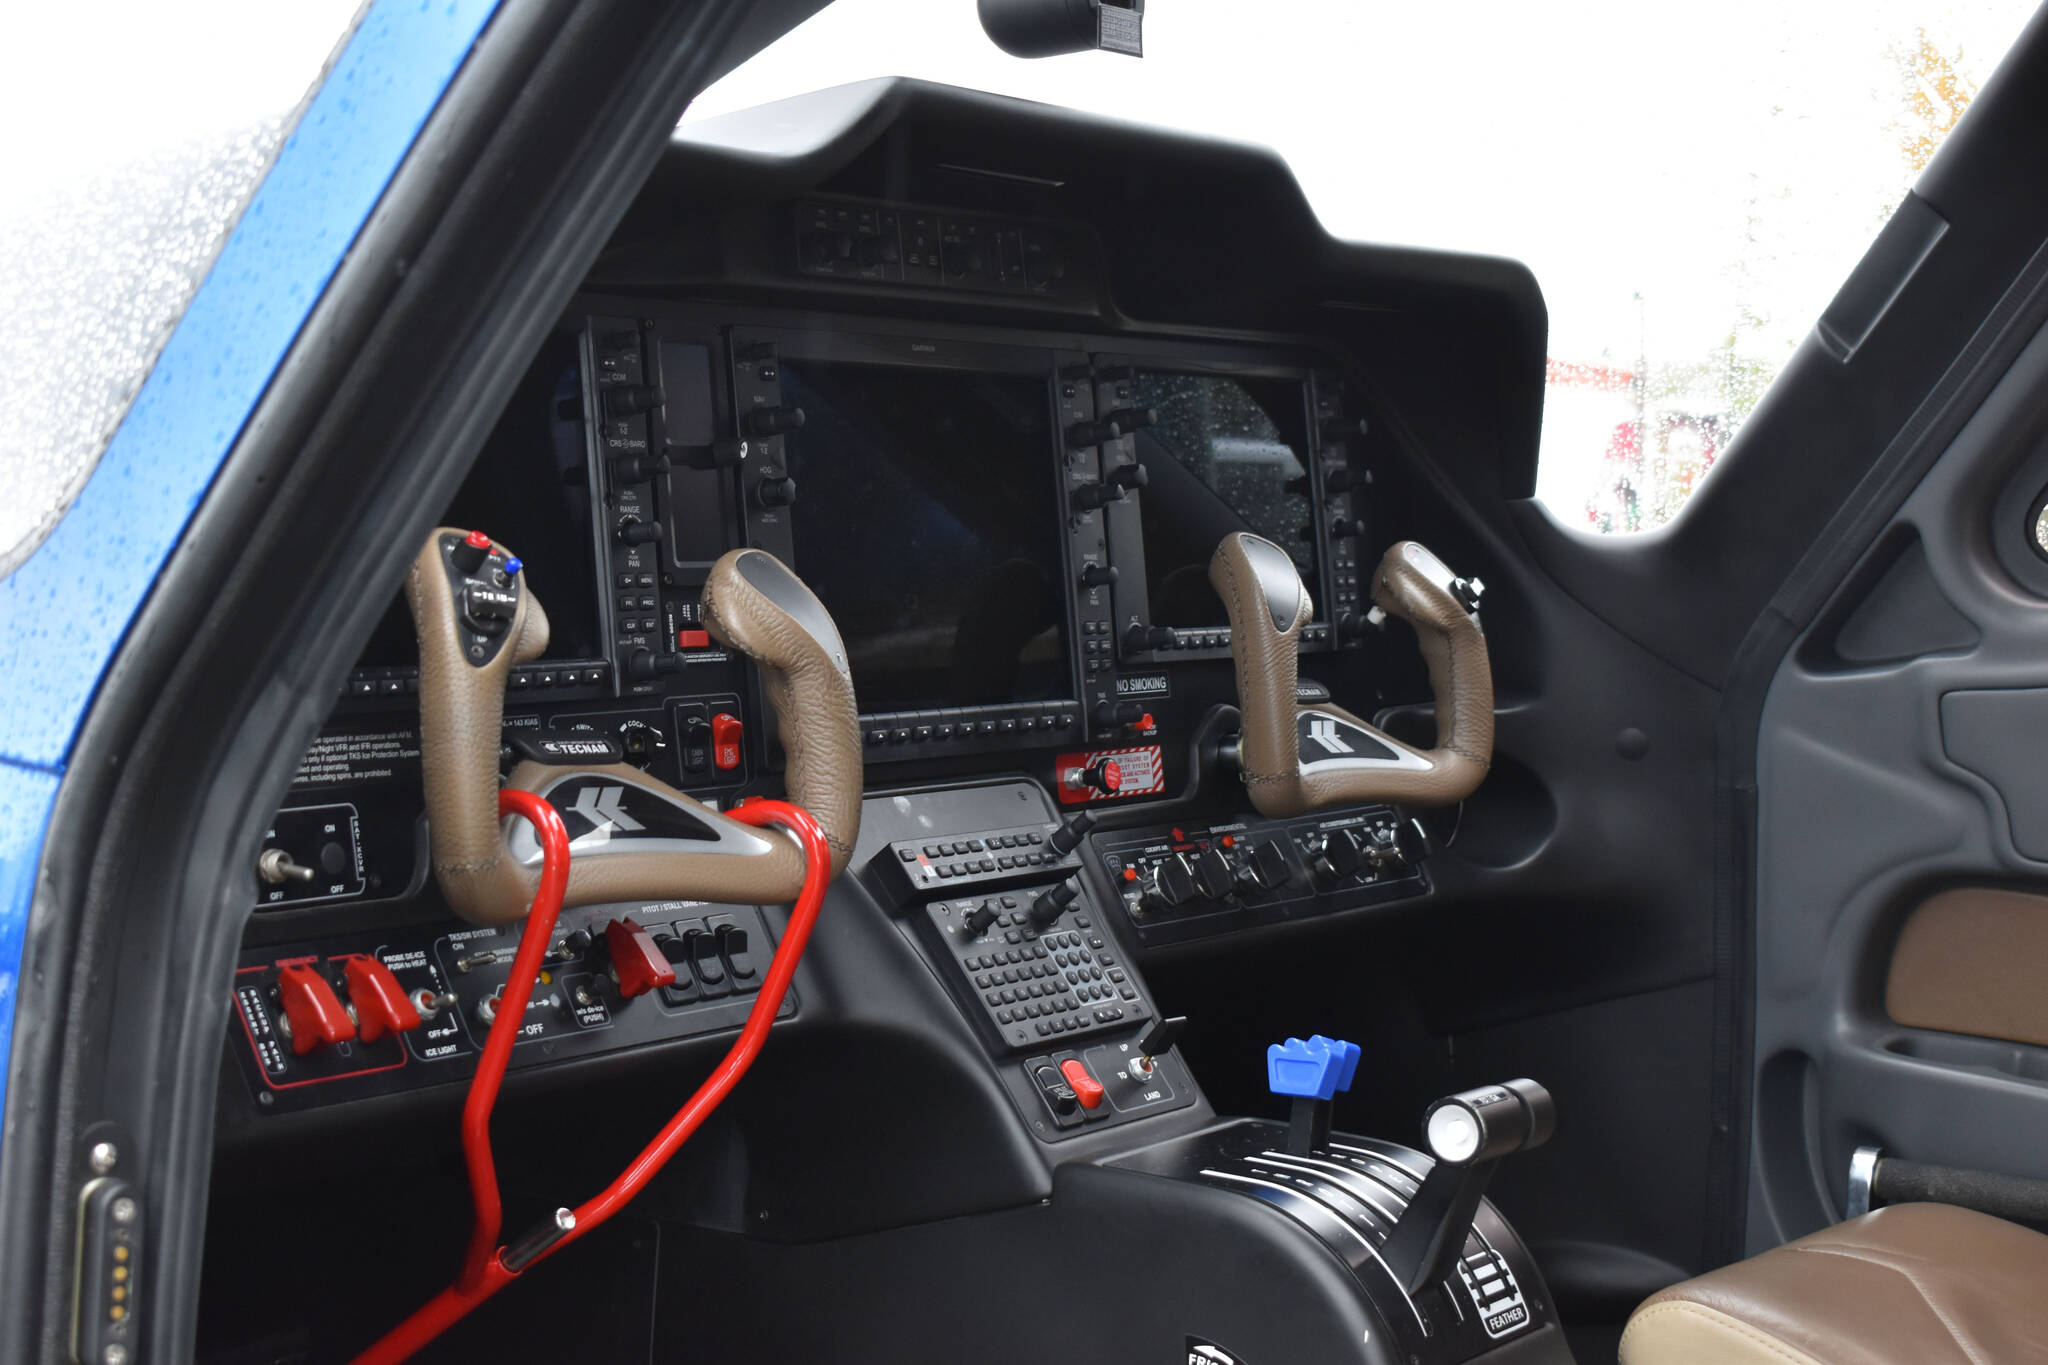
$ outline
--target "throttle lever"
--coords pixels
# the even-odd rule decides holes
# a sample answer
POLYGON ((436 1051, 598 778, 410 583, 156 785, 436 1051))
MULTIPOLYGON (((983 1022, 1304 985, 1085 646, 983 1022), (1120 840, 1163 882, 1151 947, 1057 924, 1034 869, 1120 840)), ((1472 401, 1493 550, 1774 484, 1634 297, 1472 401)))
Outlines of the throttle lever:
POLYGON ((1438 805, 1456 804, 1476 789, 1491 765, 1494 723, 1490 660, 1478 619, 1458 593, 1462 582, 1434 554, 1411 540, 1390 546, 1371 578, 1375 611, 1402 618, 1414 627, 1430 673, 1438 732, 1436 748, 1414 749, 1329 702, 1301 706, 1296 697, 1298 639, 1313 614, 1311 599, 1291 558, 1273 542, 1242 532, 1225 536, 1211 559, 1209 577, 1228 611, 1242 722, 1239 752, 1249 796, 1261 814, 1282 818, 1326 807, 1374 802, 1438 805))
POLYGON ((1502 1157, 1543 1145, 1555 1131, 1555 1105, 1547 1089, 1533 1080, 1520 1079, 1465 1091, 1434 1102, 1424 1116, 1425 1141, 1436 1161, 1382 1248, 1382 1260, 1411 1296, 1448 1275, 1458 1258, 1495 1165, 1502 1157))

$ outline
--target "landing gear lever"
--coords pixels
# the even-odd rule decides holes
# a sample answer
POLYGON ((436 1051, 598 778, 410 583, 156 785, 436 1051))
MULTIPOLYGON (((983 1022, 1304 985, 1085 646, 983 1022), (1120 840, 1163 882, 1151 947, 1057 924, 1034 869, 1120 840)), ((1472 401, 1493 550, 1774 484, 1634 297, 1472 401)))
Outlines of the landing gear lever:
POLYGON ((1552 1136, 1555 1124, 1554 1104, 1548 1090, 1532 1080, 1521 1079, 1461 1092, 1433 1103, 1425 1115, 1425 1142, 1437 1161, 1382 1248, 1384 1262, 1410 1295, 1451 1275, 1496 1162, 1508 1155, 1540 1146, 1552 1136))

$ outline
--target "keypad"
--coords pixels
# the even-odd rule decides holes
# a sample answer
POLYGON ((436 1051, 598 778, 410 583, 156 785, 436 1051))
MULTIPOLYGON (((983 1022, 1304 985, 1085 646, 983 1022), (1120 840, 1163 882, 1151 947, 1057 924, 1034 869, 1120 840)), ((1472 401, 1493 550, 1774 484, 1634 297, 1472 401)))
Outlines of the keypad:
POLYGON ((980 896, 935 903, 925 910, 954 954, 970 993, 1008 1047, 1023 1048, 1095 1031, 1122 1028, 1149 1015, 1149 1010, 1089 909, 1078 903, 1042 929, 1032 923, 1029 908, 1033 892, 1011 895, 980 896), (996 916, 977 937, 968 926, 969 917, 984 909, 996 916))

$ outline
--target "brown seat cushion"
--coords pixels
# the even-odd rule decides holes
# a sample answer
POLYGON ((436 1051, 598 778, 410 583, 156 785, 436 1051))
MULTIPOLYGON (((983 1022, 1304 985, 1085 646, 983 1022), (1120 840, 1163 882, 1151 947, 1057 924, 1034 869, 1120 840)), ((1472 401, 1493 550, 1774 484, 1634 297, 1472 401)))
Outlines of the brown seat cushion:
POLYGON ((1662 1291, 1635 1310, 1620 1342, 1621 1365, 2005 1365, 2009 1362, 2048 1362, 2048 1237, 1988 1215, 1944 1205, 1904 1204, 1879 1210, 1662 1291))

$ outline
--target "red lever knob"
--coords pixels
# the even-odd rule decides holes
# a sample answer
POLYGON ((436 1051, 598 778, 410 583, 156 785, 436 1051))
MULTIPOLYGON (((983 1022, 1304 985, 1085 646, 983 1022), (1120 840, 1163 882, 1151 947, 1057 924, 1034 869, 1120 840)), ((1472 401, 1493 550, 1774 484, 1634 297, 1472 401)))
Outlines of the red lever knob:
POLYGON ((721 712, 713 716, 711 721, 714 765, 720 770, 732 770, 740 766, 743 725, 739 718, 729 713, 721 712))
POLYGON ((352 1040, 357 1036, 356 1026, 328 982, 308 964, 296 963, 281 968, 278 980, 285 1023, 295 1054, 303 1056, 320 1048, 352 1040))
POLYGON ((388 1034, 402 1034, 420 1026, 421 1020, 418 1010, 390 969, 378 958, 365 954, 348 957, 344 963, 344 975, 351 1003, 355 1012, 358 1035, 365 1044, 375 1043, 388 1034))
POLYGON ((650 932, 630 918, 610 920, 605 931, 614 976, 623 998, 631 999, 656 988, 674 985, 676 979, 674 969, 650 932))
POLYGON ((1079 1058, 1070 1058, 1060 1062, 1060 1070, 1068 1085, 1074 1092, 1081 1106, 1085 1109, 1093 1110, 1102 1104, 1105 1093, 1104 1088, 1090 1073, 1079 1058))

